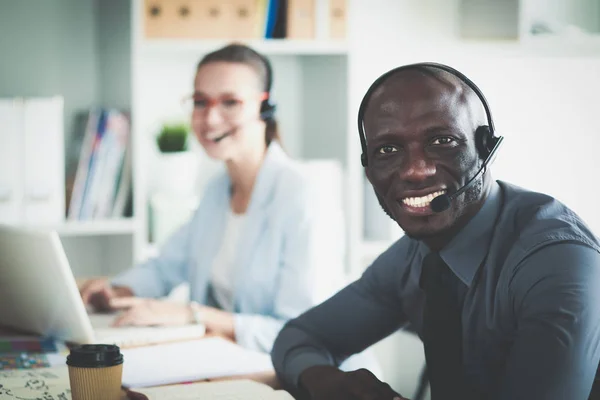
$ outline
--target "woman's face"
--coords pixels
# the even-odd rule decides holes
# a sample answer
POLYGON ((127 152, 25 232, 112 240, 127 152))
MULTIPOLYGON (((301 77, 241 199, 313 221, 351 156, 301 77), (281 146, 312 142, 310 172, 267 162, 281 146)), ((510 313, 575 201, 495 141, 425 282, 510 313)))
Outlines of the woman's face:
POLYGON ((192 120, 192 127, 197 139, 211 158, 223 160, 229 160, 246 151, 257 146, 265 146, 264 123, 260 118, 260 105, 265 96, 262 89, 263 85, 254 69, 246 64, 229 62, 211 62, 200 67, 196 74, 194 85, 192 120))

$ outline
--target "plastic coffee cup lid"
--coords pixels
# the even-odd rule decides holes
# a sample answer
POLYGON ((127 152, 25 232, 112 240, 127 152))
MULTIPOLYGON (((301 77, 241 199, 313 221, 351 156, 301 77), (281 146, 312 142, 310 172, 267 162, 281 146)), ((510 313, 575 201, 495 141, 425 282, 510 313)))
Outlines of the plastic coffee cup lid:
POLYGON ((123 357, 118 346, 114 345, 96 344, 86 344, 78 346, 72 348, 69 355, 67 357, 67 365, 74 367, 91 368, 111 367, 123 363, 123 357))

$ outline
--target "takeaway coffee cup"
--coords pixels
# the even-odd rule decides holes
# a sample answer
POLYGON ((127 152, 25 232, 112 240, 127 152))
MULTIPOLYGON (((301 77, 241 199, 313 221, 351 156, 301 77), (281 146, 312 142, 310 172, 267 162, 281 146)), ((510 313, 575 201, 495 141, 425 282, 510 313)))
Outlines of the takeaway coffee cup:
POLYGON ((67 363, 69 371, 69 376, 72 400, 119 400, 121 397, 121 388, 123 361, 123 357, 118 346, 113 345, 95 344, 83 345, 72 348, 67 358, 67 363))

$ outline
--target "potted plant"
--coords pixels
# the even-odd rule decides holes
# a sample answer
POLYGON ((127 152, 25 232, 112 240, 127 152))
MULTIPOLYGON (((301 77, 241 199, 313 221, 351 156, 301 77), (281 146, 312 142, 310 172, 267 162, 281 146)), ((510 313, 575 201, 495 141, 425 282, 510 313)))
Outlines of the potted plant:
POLYGON ((190 129, 186 123, 164 123, 155 139, 158 152, 154 175, 153 173, 154 186, 150 200, 151 216, 151 233, 155 242, 161 243, 181 224, 188 218, 197 203, 196 182, 198 176, 199 162, 197 153, 191 150, 189 145, 190 129))
POLYGON ((157 179, 156 190, 158 192, 171 194, 177 196, 188 194, 193 192, 197 175, 197 169, 198 165, 197 154, 189 150, 190 127, 184 123, 177 122, 163 124, 156 138, 156 144, 159 152, 158 157, 156 176, 157 179))
POLYGON ((190 130, 188 125, 181 123, 176 123, 174 124, 164 124, 162 127, 160 132, 157 136, 156 141, 158 148, 161 153, 174 153, 183 152, 188 150, 188 139, 190 130))

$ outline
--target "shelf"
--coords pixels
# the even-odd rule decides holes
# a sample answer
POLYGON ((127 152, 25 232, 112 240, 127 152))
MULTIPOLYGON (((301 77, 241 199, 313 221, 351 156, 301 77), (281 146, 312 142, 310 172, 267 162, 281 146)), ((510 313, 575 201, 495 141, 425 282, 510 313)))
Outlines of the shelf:
POLYGON ((107 235, 130 234, 134 233, 136 229, 135 221, 131 219, 117 219, 119 220, 77 221, 68 221, 56 227, 57 232, 62 236, 86 236, 107 235))
MULTIPOLYGON (((238 42, 242 42, 258 51, 267 55, 342 55, 348 53, 348 46, 347 41, 304 40, 272 39, 267 40, 238 40, 238 42)), ((148 54, 157 53, 185 53, 200 54, 209 52, 226 45, 236 40, 204 40, 182 39, 147 39, 140 42, 140 52, 148 54)))

